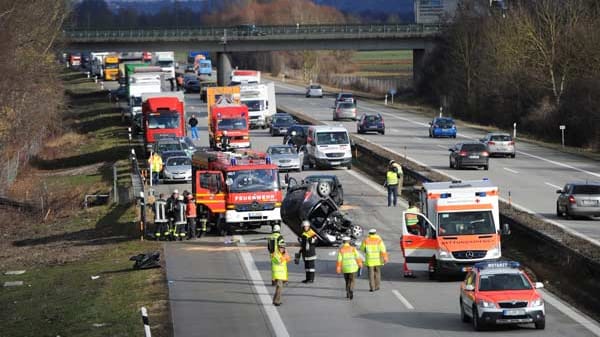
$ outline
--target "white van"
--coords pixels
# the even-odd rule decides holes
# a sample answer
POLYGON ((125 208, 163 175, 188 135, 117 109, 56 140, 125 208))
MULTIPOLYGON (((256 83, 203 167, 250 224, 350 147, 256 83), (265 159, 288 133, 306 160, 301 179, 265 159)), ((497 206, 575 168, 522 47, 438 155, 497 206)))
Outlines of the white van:
POLYGON ((352 160, 351 143, 350 136, 346 128, 339 126, 329 126, 321 125, 319 126, 310 126, 308 129, 306 150, 306 154, 308 161, 310 167, 324 168, 340 166, 344 166, 351 170, 352 160))

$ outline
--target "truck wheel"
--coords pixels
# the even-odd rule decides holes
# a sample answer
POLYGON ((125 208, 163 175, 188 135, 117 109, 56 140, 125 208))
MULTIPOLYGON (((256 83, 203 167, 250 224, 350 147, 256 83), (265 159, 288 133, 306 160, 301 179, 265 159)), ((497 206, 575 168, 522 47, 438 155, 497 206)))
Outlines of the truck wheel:
POLYGON ((545 318, 539 321, 534 323, 536 329, 540 330, 544 330, 545 328, 545 318))

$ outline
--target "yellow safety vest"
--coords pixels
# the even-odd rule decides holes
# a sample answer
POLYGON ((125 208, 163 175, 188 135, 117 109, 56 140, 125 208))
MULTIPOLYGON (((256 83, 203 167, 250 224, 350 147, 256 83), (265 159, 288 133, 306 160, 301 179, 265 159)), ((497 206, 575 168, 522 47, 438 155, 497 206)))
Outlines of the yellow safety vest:
POLYGON ((396 172, 392 171, 388 171, 386 175, 386 179, 387 185, 398 185, 399 180, 398 179, 398 175, 396 172))
POLYGON ((158 155, 153 155, 151 158, 151 168, 152 172, 160 172, 161 169, 163 164, 162 162, 162 158, 158 155))
POLYGON ((337 260, 337 270, 341 270, 342 273, 354 273, 358 271, 360 265, 362 265, 362 261, 359 254, 355 247, 350 246, 348 243, 345 243, 340 249, 338 253, 337 260))
POLYGON ((387 258, 387 253, 385 245, 383 241, 379 235, 375 234, 369 234, 369 236, 363 241, 361 245, 360 250, 365 252, 365 263, 367 267, 381 266, 387 258))
MULTIPOLYGON (((406 214, 406 225, 409 226, 414 226, 418 224, 418 216, 415 214, 406 214)), ((419 213, 419 209, 418 208, 413 206, 407 209, 407 212, 419 213)))
POLYGON ((286 253, 282 254, 278 251, 276 251, 271 255, 272 271, 272 280, 279 280, 288 281, 288 275, 287 262, 290 261, 290 256, 286 253))

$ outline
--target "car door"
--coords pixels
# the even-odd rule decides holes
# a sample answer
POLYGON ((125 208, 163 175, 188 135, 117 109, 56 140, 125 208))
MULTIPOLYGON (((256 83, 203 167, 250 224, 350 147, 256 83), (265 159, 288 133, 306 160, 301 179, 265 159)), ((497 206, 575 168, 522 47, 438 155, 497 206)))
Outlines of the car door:
POLYGON ((429 271, 429 264, 431 260, 435 255, 437 248, 437 241, 435 233, 435 228, 431 222, 422 213, 404 212, 402 214, 402 235, 400 240, 400 244, 403 255, 408 267, 410 270, 425 271, 429 271), (418 220, 418 225, 421 229, 419 234, 411 232, 407 226, 407 219, 416 216, 418 220))
POLYGON ((461 295, 463 308, 465 312, 472 316, 472 308, 475 301, 475 289, 476 284, 475 283, 477 274, 472 270, 467 273, 464 281, 461 285, 461 295))
POLYGON ((195 180, 193 184, 193 188, 192 192, 194 193, 197 205, 198 203, 206 207, 213 213, 225 213, 225 204, 224 181, 222 173, 219 171, 207 171, 201 170, 195 171, 194 169, 193 174, 195 180))

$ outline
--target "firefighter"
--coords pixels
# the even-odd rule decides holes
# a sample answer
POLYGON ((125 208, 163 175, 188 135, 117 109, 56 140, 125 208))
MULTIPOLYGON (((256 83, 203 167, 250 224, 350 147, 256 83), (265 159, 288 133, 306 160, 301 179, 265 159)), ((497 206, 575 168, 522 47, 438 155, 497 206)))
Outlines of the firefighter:
POLYGON ((336 271, 338 274, 343 273, 345 282, 346 293, 346 297, 351 300, 353 299, 353 292, 355 280, 355 274, 362 266, 362 260, 356 248, 350 245, 350 237, 345 237, 341 238, 343 243, 338 252, 336 267, 336 271))
POLYGON ((288 276, 287 264, 290 260, 290 256, 286 253, 286 246, 285 242, 281 242, 278 246, 278 249, 273 253, 271 255, 272 279, 275 280, 276 287, 273 299, 273 303, 276 307, 281 305, 281 295, 284 282, 287 282, 288 276))
POLYGON ((197 237, 196 224, 196 216, 197 218, 196 210, 196 206, 195 201, 192 194, 187 194, 187 201, 185 210, 185 214, 187 221, 187 227, 186 231, 188 240, 197 237))
POLYGON ((176 188, 168 199, 167 198, 166 204, 167 216, 169 221, 168 226, 168 234, 164 234, 168 237, 169 241, 173 239, 172 233, 175 226, 174 224, 175 210, 175 206, 177 202, 177 200, 179 196, 179 192, 176 188))
POLYGON ((161 157, 158 153, 154 152, 150 157, 148 161, 150 166, 151 176, 153 186, 154 185, 158 185, 159 181, 159 175, 162 170, 163 166, 162 158, 161 157))
POLYGON ((177 240, 177 239, 181 241, 186 235, 185 227, 187 223, 185 215, 186 213, 186 206, 183 195, 177 196, 177 200, 174 205, 174 225, 172 233, 174 239, 177 240))
POLYGON ((368 269, 370 292, 376 291, 380 289, 381 273, 381 267, 388 262, 388 256, 385 245, 381 237, 376 233, 376 229, 369 230, 369 235, 362 243, 360 247, 361 251, 365 252, 365 264, 368 269))
POLYGON ((303 283, 313 283, 315 276, 315 263, 317 258, 315 249, 317 241, 316 233, 311 229, 311 223, 307 220, 302 221, 303 232, 301 238, 301 246, 298 257, 302 256, 304 263, 306 275, 306 279, 301 282, 303 283))
MULTIPOLYGON (((280 232, 281 228, 280 229, 280 225, 274 225, 273 228, 272 232, 273 232, 267 239, 267 247, 270 255, 278 251, 278 247, 282 244, 286 245, 285 244, 285 241, 283 237, 280 232)), ((272 279, 272 285, 276 285, 276 283, 275 279, 272 279)))
POLYGON ((155 216, 154 220, 155 228, 155 238, 158 240, 162 240, 167 237, 162 235, 168 235, 169 230, 168 227, 168 220, 166 206, 166 201, 164 198, 164 194, 160 193, 158 199, 154 202, 153 207, 154 214, 155 216))

